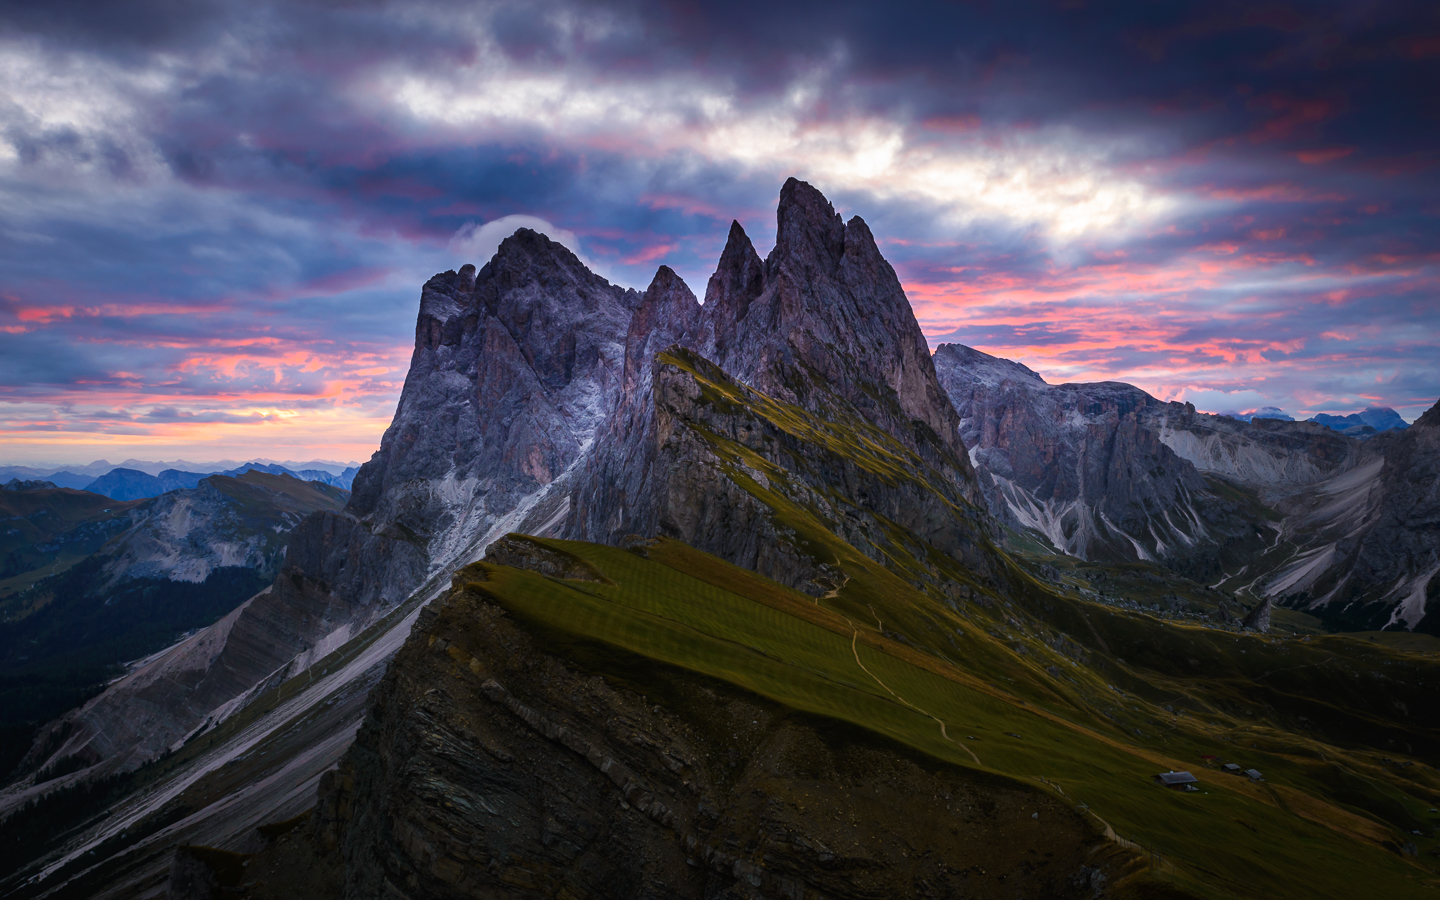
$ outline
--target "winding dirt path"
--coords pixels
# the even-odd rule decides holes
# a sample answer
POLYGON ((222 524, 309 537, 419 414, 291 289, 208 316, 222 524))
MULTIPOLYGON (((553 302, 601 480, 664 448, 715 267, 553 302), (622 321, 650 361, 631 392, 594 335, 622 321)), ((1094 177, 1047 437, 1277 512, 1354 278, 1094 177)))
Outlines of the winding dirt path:
POLYGON ((983 765, 977 755, 963 742, 949 736, 945 722, 939 718, 915 705, 899 695, 891 689, 863 664, 858 654, 858 630, 847 616, 846 620, 852 627, 852 654, 858 666, 877 684, 901 704, 937 722, 943 739, 959 747, 972 757, 976 765, 983 765))

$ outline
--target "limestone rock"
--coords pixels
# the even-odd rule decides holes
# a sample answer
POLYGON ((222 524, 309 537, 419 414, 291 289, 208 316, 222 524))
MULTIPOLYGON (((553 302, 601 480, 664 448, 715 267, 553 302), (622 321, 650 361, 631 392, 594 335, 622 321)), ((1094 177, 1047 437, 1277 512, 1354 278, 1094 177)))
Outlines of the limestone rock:
POLYGON ((976 505, 979 490, 955 428, 959 420, 940 386, 922 334, 897 279, 860 218, 844 224, 824 197, 810 185, 790 179, 781 191, 775 248, 763 265, 738 222, 732 228, 701 308, 670 270, 661 269, 638 310, 627 341, 625 383, 617 411, 575 492, 575 511, 564 533, 571 538, 617 543, 629 534, 671 536, 803 590, 826 590, 827 576, 776 517, 780 510, 757 496, 755 482, 797 504, 876 560, 885 558, 883 517, 912 527, 913 533, 987 578, 998 566, 986 548, 993 526, 976 505), (872 432, 915 478, 876 478, 850 454, 860 434, 872 432), (775 412, 786 405, 816 426, 808 434, 781 423, 775 412), (768 475, 736 464, 719 445, 762 458, 768 475), (833 446, 820 434, 835 431, 833 446))
POLYGON ((661 266, 634 313, 626 338, 620 396, 612 415, 597 434, 595 450, 577 479, 567 531, 570 535, 603 542, 617 542, 621 535, 636 533, 650 535, 656 532, 655 508, 652 498, 656 446, 653 377, 655 356, 673 345, 690 346, 698 339, 702 309, 687 286, 670 268, 661 266))
POLYGON ((1294 531, 1310 530, 1314 549, 1304 563, 1320 557, 1323 564, 1300 572, 1298 566, 1280 569, 1265 585, 1266 592, 1281 598, 1299 592, 1301 603, 1320 613, 1338 614, 1363 627, 1402 627, 1433 632, 1440 628, 1440 615, 1435 612, 1440 596, 1440 405, 1439 401, 1409 428, 1385 432, 1368 439, 1364 446, 1375 455, 1365 464, 1317 486, 1317 491, 1294 499, 1294 531))

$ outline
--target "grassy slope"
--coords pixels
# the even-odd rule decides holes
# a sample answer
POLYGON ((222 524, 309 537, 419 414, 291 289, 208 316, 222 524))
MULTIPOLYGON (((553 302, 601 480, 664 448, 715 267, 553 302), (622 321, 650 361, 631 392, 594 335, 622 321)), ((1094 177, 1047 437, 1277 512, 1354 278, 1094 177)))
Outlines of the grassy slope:
POLYGON ((1257 786, 1242 778, 1201 771, 1204 793, 1185 794, 1162 790, 1149 780, 1157 770, 1190 767, 1201 753, 1229 750, 1198 734, 1185 734, 1158 746, 1112 725, 1090 724, 1088 710, 1061 701, 1040 705, 994 683, 1008 676, 986 661, 1007 652, 962 616, 966 631, 948 660, 886 637, 880 626, 850 616, 843 603, 817 601, 675 542, 660 541, 646 559, 612 547, 546 540, 545 545, 580 557, 602 572, 609 582, 564 582, 519 569, 477 564, 474 585, 517 616, 588 649, 580 655, 588 661, 605 660, 592 646, 598 642, 728 681, 794 708, 855 723, 946 760, 1032 781, 1043 776, 1075 801, 1085 803, 1119 832, 1165 849, 1179 861, 1178 880, 1205 894, 1277 897, 1429 896, 1437 881, 1375 842, 1394 838, 1391 828, 1340 807, 1298 774, 1266 760, 1268 782, 1257 786))
MULTIPOLYGON (((1342 637, 1284 640, 1232 632, 1082 600, 1075 592, 1043 586, 978 534, 974 538, 1000 570, 981 577, 893 523, 879 521, 889 538, 872 547, 873 559, 837 536, 829 517, 851 505, 850 497, 826 496, 830 509, 803 504, 827 480, 798 457, 776 463, 738 441, 680 422, 708 443, 723 474, 764 504, 802 552, 845 573, 844 587, 817 601, 671 541, 658 544, 648 562, 613 548, 551 542, 591 561, 617 584, 560 583, 515 570, 495 571, 488 589, 511 609, 577 641, 599 641, 729 680, 790 705, 854 722, 946 759, 1028 779, 1046 778, 1125 833, 1163 850, 1180 865, 1177 878, 1212 896, 1400 897, 1430 894, 1440 881, 1397 849, 1407 838, 1431 852, 1435 842, 1407 834, 1433 825, 1427 810, 1440 802, 1440 776, 1424 764, 1401 765, 1401 753, 1432 755, 1440 748, 1440 719, 1431 700, 1440 672, 1432 657, 1342 637), (1153 786, 1151 776, 1170 767, 1198 770, 1205 792, 1182 795, 1153 786), (1262 769, 1268 781, 1261 784, 1202 768, 1205 755, 1262 769)), ((658 361, 685 369, 699 381, 701 400, 723 414, 744 414, 847 458, 892 484, 908 481, 931 489, 942 478, 889 436, 839 410, 827 420, 742 387, 680 355, 662 354, 658 361)), ((973 512, 948 501, 962 521, 973 512)))
POLYGON ((44 545, 56 537, 83 525, 102 525, 128 516, 129 511, 146 501, 119 501, 86 491, 61 488, 0 492, 0 577, 0 615, 8 616, 20 611, 7 602, 41 579, 64 571, 99 548, 113 532, 99 527, 92 529, 94 540, 78 540, 51 550, 39 550, 36 545, 44 545))

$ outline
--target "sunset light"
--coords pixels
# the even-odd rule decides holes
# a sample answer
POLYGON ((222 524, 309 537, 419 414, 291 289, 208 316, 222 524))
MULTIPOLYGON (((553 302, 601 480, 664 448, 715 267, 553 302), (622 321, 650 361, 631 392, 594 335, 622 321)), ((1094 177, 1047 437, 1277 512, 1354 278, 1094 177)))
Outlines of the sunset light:
MULTIPOLYGON (((1273 404, 1298 417, 1385 404, 1414 419, 1438 391, 1433 146, 1385 136, 1368 109, 1400 96, 1314 47, 1353 26, 1318 14, 1286 27, 1238 23, 1265 46, 1289 40, 1311 49, 1273 65, 1259 49, 1211 60, 1200 43, 1157 23, 1094 29, 1078 44, 1060 18, 1020 36, 942 51, 919 38, 905 51, 868 36, 895 26, 848 13, 770 57, 771 47, 679 16, 550 7, 521 22, 500 7, 451 11, 416 5, 393 42, 376 19, 328 29, 320 42, 292 44, 280 8, 246 17, 246 41, 201 28, 173 45, 105 50, 61 34, 0 33, 0 65, 11 102, 0 112, 1 338, 5 360, 0 436, 9 461, 75 461, 146 448, 241 457, 281 444, 359 462, 375 448, 403 384, 419 287, 432 273, 485 259, 514 227, 540 227, 612 281, 641 289, 664 263, 701 295, 733 217, 765 248, 773 235, 769 198, 792 173, 823 187, 844 216, 863 214, 895 267, 932 345, 952 340, 1025 362, 1051 380, 1127 380, 1163 398, 1197 397, 1221 412, 1273 404), (1196 91, 1186 79, 1218 65, 1224 73, 1196 91), (708 40, 725 54, 685 55, 708 40)), ((1376 39, 1401 67, 1426 64, 1377 21, 1376 39)))

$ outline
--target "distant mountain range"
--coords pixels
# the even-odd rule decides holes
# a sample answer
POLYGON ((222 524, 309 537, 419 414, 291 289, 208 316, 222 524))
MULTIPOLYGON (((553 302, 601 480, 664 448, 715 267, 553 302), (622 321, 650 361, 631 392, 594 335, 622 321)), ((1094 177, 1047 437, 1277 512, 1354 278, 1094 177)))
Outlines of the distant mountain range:
MULTIPOLYGON (((1387 407, 1369 407, 1361 412, 1347 415, 1318 414, 1307 420, 1354 437, 1365 438, 1390 430, 1403 430, 1409 426, 1394 409, 1387 407)), ((1291 422, 1296 420, 1279 408, 1271 406, 1261 408, 1251 413, 1229 412, 1220 414, 1244 422, 1250 422, 1260 418, 1291 422)))
POLYGON ((1295 421, 1292 417, 1278 407, 1268 406, 1259 409, 1252 413, 1227 412, 1222 414, 1241 421, 1248 422, 1258 418, 1264 419, 1266 418, 1284 421, 1295 421))
POLYGON ((117 500, 132 500, 158 496, 168 491, 195 487, 200 480, 211 474, 239 475, 249 471, 260 471, 272 474, 285 474, 307 481, 315 481, 348 490, 359 467, 320 462, 282 464, 269 461, 255 461, 233 465, 229 462, 210 464, 179 463, 191 467, 187 470, 161 463, 128 460, 123 465, 113 467, 103 460, 86 466, 53 470, 26 466, 0 466, 0 482, 14 479, 47 481, 58 487, 90 491, 117 500))
POLYGON ((1393 409, 1386 407, 1371 407, 1359 413, 1341 416, 1319 413, 1310 420, 1346 434, 1358 437, 1367 437, 1373 434, 1394 430, 1402 430, 1408 428, 1407 424, 1393 409))

